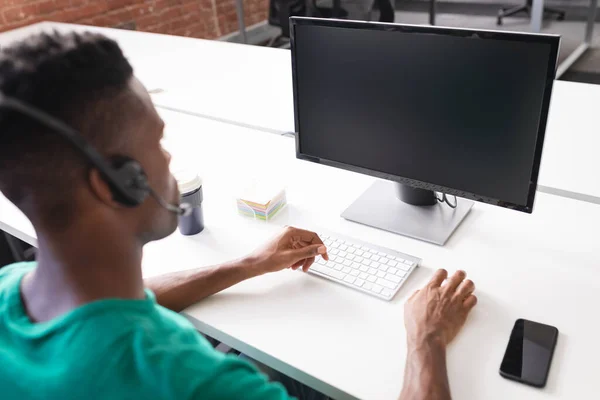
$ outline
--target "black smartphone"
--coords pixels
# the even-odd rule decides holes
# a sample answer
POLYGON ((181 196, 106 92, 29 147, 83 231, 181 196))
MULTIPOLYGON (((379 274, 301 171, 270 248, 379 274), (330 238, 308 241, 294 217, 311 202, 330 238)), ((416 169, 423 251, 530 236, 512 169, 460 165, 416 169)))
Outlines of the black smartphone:
POLYGON ((545 387, 558 336, 558 329, 555 327, 523 319, 518 319, 515 323, 509 341, 500 369, 500 375, 506 378, 537 387, 545 387))

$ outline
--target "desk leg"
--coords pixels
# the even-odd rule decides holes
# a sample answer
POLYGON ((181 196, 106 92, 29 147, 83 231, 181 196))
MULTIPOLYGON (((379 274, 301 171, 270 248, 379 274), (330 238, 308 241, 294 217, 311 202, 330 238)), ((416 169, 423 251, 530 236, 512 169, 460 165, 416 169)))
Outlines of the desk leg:
POLYGON ((430 0, 429 20, 429 24, 431 25, 435 25, 436 11, 436 0, 430 0))
POLYGON ((556 79, 558 79, 581 57, 591 46, 597 10, 598 0, 591 0, 588 18, 583 42, 558 66, 556 74, 556 79))
POLYGON ((544 0, 533 0, 532 4, 530 29, 532 33, 537 33, 541 32, 543 22, 543 18, 544 0))
POLYGON ((247 44, 247 38, 245 22, 245 16, 244 9, 243 0, 236 0, 236 5, 238 21, 238 25, 240 34, 242 41, 242 43, 247 44))

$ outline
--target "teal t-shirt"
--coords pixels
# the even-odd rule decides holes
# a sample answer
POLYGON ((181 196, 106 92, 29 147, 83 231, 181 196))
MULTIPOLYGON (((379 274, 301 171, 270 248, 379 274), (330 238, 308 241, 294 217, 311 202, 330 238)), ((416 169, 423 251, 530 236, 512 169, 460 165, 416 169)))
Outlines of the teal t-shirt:
POLYGON ((243 360, 217 352, 194 328, 185 318, 158 305, 152 292, 148 290, 146 300, 107 299, 90 303, 48 322, 32 323, 25 312, 20 293, 20 283, 23 276, 36 267, 36 263, 19 263, 0 269, 0 398, 5 400, 50 399, 76 400, 111 399, 178 399, 242 399, 253 400, 288 399, 287 393, 280 384, 269 382, 254 366, 243 360))

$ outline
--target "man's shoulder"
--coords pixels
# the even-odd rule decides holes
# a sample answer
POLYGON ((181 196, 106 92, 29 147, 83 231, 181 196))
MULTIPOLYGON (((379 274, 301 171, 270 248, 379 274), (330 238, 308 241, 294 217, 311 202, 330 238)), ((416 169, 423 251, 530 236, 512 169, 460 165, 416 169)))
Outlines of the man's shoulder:
POLYGON ((7 307, 7 297, 17 288, 22 277, 38 265, 34 262, 22 262, 20 263, 10 264, 1 268, 0 269, 0 300, 3 305, 7 307))
POLYGON ((0 284, 4 280, 19 276, 19 277, 34 269, 38 263, 34 262, 18 262, 20 263, 15 263, 4 266, 0 269, 0 284))

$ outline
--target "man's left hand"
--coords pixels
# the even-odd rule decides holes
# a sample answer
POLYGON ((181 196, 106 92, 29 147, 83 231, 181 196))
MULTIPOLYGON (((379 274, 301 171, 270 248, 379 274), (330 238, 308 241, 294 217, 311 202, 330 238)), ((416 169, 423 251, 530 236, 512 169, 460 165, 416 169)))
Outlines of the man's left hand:
POLYGON ((296 269, 301 268, 306 272, 314 262, 316 257, 321 256, 326 260, 329 260, 326 247, 316 233, 291 227, 287 227, 285 230, 262 248, 256 251, 251 255, 252 263, 261 273, 276 272, 288 268, 296 269))

